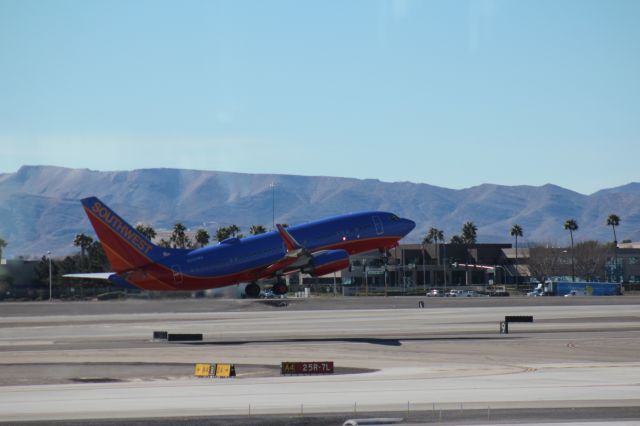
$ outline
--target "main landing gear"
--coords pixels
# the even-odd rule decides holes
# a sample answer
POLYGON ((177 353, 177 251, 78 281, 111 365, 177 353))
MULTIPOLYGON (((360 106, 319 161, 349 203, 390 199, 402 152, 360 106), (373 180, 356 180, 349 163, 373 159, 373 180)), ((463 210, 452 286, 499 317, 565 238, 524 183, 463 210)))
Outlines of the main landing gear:
POLYGON ((249 283, 245 288, 245 294, 247 298, 258 298, 260 293, 260 287, 258 284, 254 283, 249 283))
MULTIPOLYGON (((245 296, 248 298, 256 298, 260 297, 261 292, 260 287, 257 283, 253 282, 245 286, 245 296)), ((288 291, 288 287, 285 281, 278 279, 271 289, 272 295, 280 296, 286 294, 288 291)))
POLYGON ((275 295, 283 295, 287 293, 288 291, 288 287, 285 281, 283 280, 279 280, 272 286, 272 290, 275 295))

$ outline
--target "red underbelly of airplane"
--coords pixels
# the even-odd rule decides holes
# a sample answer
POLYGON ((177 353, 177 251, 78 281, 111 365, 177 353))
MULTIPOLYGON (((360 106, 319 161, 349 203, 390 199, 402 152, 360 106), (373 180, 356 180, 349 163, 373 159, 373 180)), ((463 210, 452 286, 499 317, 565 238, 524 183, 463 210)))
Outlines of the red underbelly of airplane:
POLYGON ((351 255, 357 254, 379 249, 388 250, 397 246, 399 239, 398 237, 381 237, 377 238, 347 240, 324 248, 327 249, 344 249, 351 255))
POLYGON ((156 267, 146 273, 144 277, 139 275, 127 277, 128 281, 140 288, 145 290, 162 291, 192 291, 209 289, 222 287, 239 283, 252 281, 250 274, 244 271, 236 274, 232 274, 219 277, 197 277, 174 272, 168 269, 160 267, 156 267))

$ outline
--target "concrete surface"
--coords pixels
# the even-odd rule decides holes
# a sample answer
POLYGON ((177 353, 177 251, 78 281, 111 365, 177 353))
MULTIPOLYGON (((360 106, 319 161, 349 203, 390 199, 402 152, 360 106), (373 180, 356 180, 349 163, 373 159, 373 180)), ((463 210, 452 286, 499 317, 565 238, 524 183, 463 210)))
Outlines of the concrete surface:
POLYGON ((576 420, 586 410, 598 408, 618 419, 617 412, 628 413, 623 419, 637 419, 640 402, 640 298, 626 296, 606 298, 508 298, 494 299, 360 298, 293 301, 286 307, 273 307, 254 301, 169 300, 68 303, 56 302, 0 304, 0 422, 90 419, 213 418, 217 416, 251 416, 253 424, 259 416, 282 415, 315 416, 374 412, 424 414, 426 421, 434 421, 434 413, 488 411, 527 410, 539 413, 542 419, 551 410, 574 410, 576 420), (281 361, 331 361, 347 375, 283 377, 276 374, 281 361), (195 362, 229 362, 239 365, 236 379, 201 379, 190 376, 195 362), (152 342, 152 331, 204 333, 205 342, 189 343, 152 342), (510 335, 498 335, 498 323, 507 315, 534 315, 534 324, 510 324, 510 335), (417 309, 417 301, 424 300, 428 307, 417 309))

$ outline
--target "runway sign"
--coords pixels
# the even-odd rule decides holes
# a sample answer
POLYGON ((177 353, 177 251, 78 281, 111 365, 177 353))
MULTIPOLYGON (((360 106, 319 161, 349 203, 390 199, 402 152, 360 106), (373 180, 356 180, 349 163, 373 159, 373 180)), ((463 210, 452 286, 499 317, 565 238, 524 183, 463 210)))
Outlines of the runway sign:
POLYGON ((236 376, 235 365, 231 364, 224 364, 220 363, 218 364, 196 363, 195 366, 194 375, 197 377, 210 377, 227 378, 236 376))
POLYGON ((201 334, 195 334, 177 333, 167 334, 167 340, 170 341, 202 341, 203 339, 203 335, 201 334))
POLYGON ((231 364, 216 364, 215 371, 215 377, 224 378, 235 377, 235 366, 231 364))
POLYGON ((517 322, 521 322, 532 323, 533 321, 533 316, 505 316, 505 322, 511 322, 509 323, 517 322))
POLYGON ((166 331, 154 331, 153 334, 153 339, 156 340, 167 340, 168 338, 168 332, 166 331))
POLYGON ((211 364, 199 363, 195 364, 195 368, 194 375, 197 377, 209 377, 211 372, 211 364))
POLYGON ((281 375, 305 375, 328 374, 334 374, 334 365, 333 361, 315 362, 281 362, 281 375))

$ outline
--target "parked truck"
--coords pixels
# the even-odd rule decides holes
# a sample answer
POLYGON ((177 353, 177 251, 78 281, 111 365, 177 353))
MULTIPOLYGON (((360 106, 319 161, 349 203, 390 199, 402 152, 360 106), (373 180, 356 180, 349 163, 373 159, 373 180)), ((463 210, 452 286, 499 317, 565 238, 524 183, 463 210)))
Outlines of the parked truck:
POLYGON ((610 296, 622 294, 622 288, 620 284, 607 282, 583 282, 561 281, 546 281, 544 284, 540 283, 533 291, 527 294, 529 296, 610 296))

